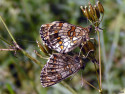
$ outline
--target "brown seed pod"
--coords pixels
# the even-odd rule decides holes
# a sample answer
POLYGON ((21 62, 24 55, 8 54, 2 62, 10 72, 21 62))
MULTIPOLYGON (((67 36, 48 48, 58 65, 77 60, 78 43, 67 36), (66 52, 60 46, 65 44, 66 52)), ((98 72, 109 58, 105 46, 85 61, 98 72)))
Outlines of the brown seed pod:
POLYGON ((90 19, 89 10, 88 12, 88 8, 89 7, 85 6, 85 11, 84 12, 87 18, 90 19))
POLYGON ((89 3, 89 8, 91 15, 94 15, 95 13, 92 5, 89 3))
POLYGON ((94 4, 95 16, 95 17, 97 21, 100 17, 100 13, 98 7, 95 5, 94 4))
POLYGON ((84 16, 86 16, 85 12, 84 14, 85 8, 84 10, 83 6, 80 6, 80 7, 82 11, 84 16))
POLYGON ((89 10, 88 13, 89 11, 90 20, 93 22, 95 22, 95 19, 93 13, 92 15, 90 8, 89 10))
POLYGON ((104 9, 102 4, 101 4, 99 0, 97 3, 97 6, 99 10, 99 12, 103 14, 104 13, 104 9))
POLYGON ((40 48, 40 52, 41 51, 46 55, 48 55, 48 51, 45 49, 43 45, 42 45, 37 41, 36 40, 38 47, 40 48))

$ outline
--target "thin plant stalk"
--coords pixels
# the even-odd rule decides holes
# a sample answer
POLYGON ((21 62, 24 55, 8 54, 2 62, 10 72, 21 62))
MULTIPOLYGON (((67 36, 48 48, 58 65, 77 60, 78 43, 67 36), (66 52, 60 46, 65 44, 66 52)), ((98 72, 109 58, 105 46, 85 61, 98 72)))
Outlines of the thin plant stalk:
POLYGON ((0 38, 0 40, 4 41, 5 43, 11 46, 12 46, 12 44, 4 39, 1 35, 0 38))
POLYGON ((3 20, 1 16, 0 15, 0 19, 8 32, 13 41, 13 42, 17 44, 16 41, 9 30, 7 26, 3 20))
POLYGON ((17 51, 17 49, 0 49, 0 51, 17 51))
MULTIPOLYGON (((82 78, 83 82, 87 84, 95 89, 99 91, 100 90, 93 85, 87 81, 82 78)), ((97 71, 96 64, 94 63, 96 71, 97 78, 98 80, 98 85, 99 83, 99 77, 97 71)))
POLYGON ((94 61, 95 71, 96 69, 96 74, 99 86, 100 89, 100 87, 99 76, 97 70, 96 63, 94 61))
POLYGON ((99 72, 100 84, 100 93, 102 90, 102 78, 101 75, 102 77, 101 72, 101 50, 100 39, 100 35, 98 29, 97 32, 98 38, 99 50, 99 72))
POLYGON ((83 79, 84 82, 89 85, 95 89, 99 91, 99 89, 94 86, 87 81, 83 79))

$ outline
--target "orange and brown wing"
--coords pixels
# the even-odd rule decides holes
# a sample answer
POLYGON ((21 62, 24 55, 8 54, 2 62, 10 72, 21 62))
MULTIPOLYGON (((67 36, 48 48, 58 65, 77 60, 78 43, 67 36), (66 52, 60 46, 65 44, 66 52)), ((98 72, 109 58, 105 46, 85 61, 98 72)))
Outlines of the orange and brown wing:
POLYGON ((61 53, 66 53, 74 49, 75 48, 81 43, 82 39, 86 38, 86 27, 85 29, 74 25, 63 22, 58 21, 54 21, 56 22, 53 22, 49 24, 45 24, 41 26, 40 33, 42 39, 45 44, 49 46, 48 47, 57 51, 61 53))
POLYGON ((81 59, 77 56, 73 56, 72 58, 72 56, 56 53, 52 55, 51 56, 47 62, 47 63, 42 70, 41 73, 40 77, 42 86, 45 87, 47 87, 55 84, 63 80, 64 79, 65 79, 82 68, 84 66, 83 62, 81 65, 80 60, 81 59))

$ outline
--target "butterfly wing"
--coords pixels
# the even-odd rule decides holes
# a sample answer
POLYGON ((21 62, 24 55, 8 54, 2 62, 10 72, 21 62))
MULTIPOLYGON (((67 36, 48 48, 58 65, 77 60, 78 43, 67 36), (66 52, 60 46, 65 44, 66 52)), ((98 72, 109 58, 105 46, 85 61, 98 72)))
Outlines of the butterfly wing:
POLYGON ((87 28, 84 28, 80 27, 70 24, 64 22, 56 21, 54 22, 53 22, 49 24, 45 24, 41 26, 40 33, 42 39, 48 47, 57 51, 61 53, 64 53, 69 52, 75 48, 80 44, 82 39, 86 37, 87 28))
POLYGON ((73 56, 72 58, 72 56, 56 53, 52 55, 51 56, 47 62, 47 63, 42 70, 41 73, 40 77, 42 86, 45 87, 47 87, 55 84, 63 80, 64 79, 65 79, 71 75, 79 70, 80 70, 83 65, 84 64, 79 62, 81 62, 79 57, 77 56, 73 56))

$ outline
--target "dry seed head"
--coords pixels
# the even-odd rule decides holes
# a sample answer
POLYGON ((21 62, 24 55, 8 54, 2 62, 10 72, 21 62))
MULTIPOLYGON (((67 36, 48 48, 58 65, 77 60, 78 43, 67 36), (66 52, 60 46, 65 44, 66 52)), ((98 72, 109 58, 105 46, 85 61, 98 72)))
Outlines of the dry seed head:
POLYGON ((100 13, 98 7, 95 5, 94 4, 95 16, 96 20, 100 18, 100 13))
POLYGON ((89 2, 89 7, 91 15, 94 15, 94 11, 93 7, 89 2))
POLYGON ((87 18, 90 19, 90 14, 89 16, 88 8, 89 7, 85 6, 85 11, 84 12, 87 18))
POLYGON ((84 12, 86 10, 82 7, 84 6, 80 6, 80 7, 82 11, 84 16, 85 15, 86 16, 84 12))
POLYGON ((90 20, 94 22, 95 20, 93 13, 92 15, 90 8, 89 11, 90 20))
POLYGON ((102 4, 98 1, 97 4, 99 11, 99 12, 103 14, 104 13, 104 9, 102 4))

